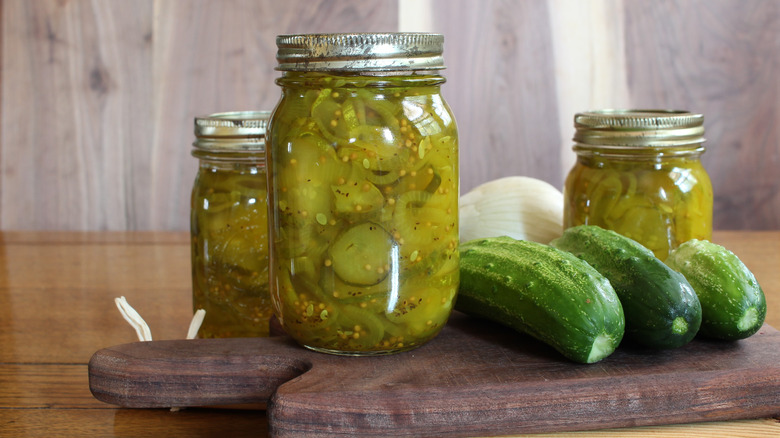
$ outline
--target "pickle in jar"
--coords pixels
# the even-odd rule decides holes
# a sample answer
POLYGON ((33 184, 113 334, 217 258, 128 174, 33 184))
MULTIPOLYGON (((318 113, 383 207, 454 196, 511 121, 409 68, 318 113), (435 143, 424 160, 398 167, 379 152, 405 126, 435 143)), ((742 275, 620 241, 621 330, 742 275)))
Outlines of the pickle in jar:
POLYGON ((564 225, 568 227, 585 224, 596 225, 613 230, 642 244, 654 252, 659 259, 665 259, 671 250, 691 239, 709 239, 712 231, 711 223, 713 195, 709 178, 698 160, 692 160, 685 157, 670 157, 651 163, 639 162, 628 160, 611 160, 595 158, 579 159, 566 180, 565 189, 567 196, 564 225))
POLYGON ((709 177, 700 159, 704 151, 704 115, 682 110, 648 109, 601 109, 574 114, 574 149, 577 159, 564 184, 564 228, 582 225, 594 225, 615 231, 638 242, 651 250, 657 258, 664 260, 674 248, 691 239, 710 240, 712 231, 713 191, 709 177))
POLYGON ((255 165, 240 164, 210 163, 202 166, 195 183, 192 195, 192 230, 193 308, 206 310, 206 315, 197 335, 202 338, 223 337, 268 336, 269 332, 268 324, 272 311, 268 289, 268 234, 266 192, 267 182, 264 174, 258 173, 255 165))
POLYGON ((436 83, 437 78, 384 77, 379 87, 373 77, 288 73, 281 82, 286 88, 272 124, 273 148, 268 153, 274 177, 271 194, 275 230, 272 290, 283 326, 300 343, 316 350, 349 354, 381 354, 408 349, 423 343, 437 334, 449 317, 458 282, 457 221, 458 183, 456 127, 447 107, 438 96, 438 86, 419 87, 420 82, 436 83), (304 256, 310 266, 303 270, 296 260, 304 256))

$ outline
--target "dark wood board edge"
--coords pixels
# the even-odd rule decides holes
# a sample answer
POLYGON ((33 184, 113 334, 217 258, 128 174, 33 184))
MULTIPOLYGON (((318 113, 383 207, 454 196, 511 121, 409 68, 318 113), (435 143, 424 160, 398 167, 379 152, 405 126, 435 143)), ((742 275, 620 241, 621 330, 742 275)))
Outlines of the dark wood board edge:
MULTIPOLYGON (((698 339, 687 346, 663 353, 623 347, 600 364, 576 365, 580 371, 562 374, 553 380, 509 382, 476 388, 463 385, 445 388, 421 388, 385 383, 382 387, 382 398, 376 397, 376 387, 368 392, 327 388, 307 391, 306 387, 323 368, 281 386, 272 397, 268 406, 269 427, 273 436, 328 436, 332 434, 352 436, 464 436, 557 432, 771 417, 780 416, 780 332, 766 324, 757 334, 746 340, 732 342, 698 339), (646 357, 646 362, 637 368, 636 358, 646 357), (615 390, 614 379, 620 379, 621 387, 615 390), (718 363, 709 363, 710 357, 718 357, 718 363)), ((468 321, 459 317, 450 327, 461 330, 468 321)), ((557 363, 556 368, 569 369, 564 362, 557 363)), ((476 337, 481 331, 471 332, 476 337)))
POLYGON ((476 436, 555 432, 773 417, 780 415, 780 365, 766 369, 746 369, 739 380, 734 380, 734 373, 717 370, 708 373, 694 372, 671 379, 664 375, 651 375, 622 378, 626 391, 613 393, 605 383, 606 378, 563 380, 555 383, 541 382, 536 385, 497 385, 475 389, 464 387, 422 393, 412 390, 387 390, 379 403, 367 405, 368 395, 360 392, 328 395, 340 398, 339 405, 353 405, 355 409, 340 408, 332 404, 323 403, 323 398, 316 394, 285 393, 284 386, 273 395, 268 405, 268 420, 272 436, 367 436, 476 436), (421 410, 414 410, 415 406, 428 406, 421 410))
POLYGON ((90 359, 88 369, 90 390, 95 398, 107 403, 130 408, 144 408, 210 406, 256 403, 265 404, 280 385, 308 371, 312 365, 305 357, 312 353, 302 349, 287 338, 235 338, 231 339, 207 339, 143 342, 124 344, 99 350, 90 359))
MULTIPOLYGON (((345 359, 304 350, 288 338, 163 341, 126 344, 101 350, 89 361, 90 388, 97 399, 126 407, 198 406, 264 402, 270 399, 268 406, 269 427, 274 436, 323 436, 337 433, 349 436, 420 436, 445 434, 455 436, 549 432, 755 418, 780 416, 780 332, 766 325, 758 334, 748 340, 727 344, 701 340, 663 356, 647 355, 647 364, 640 365, 640 375, 621 374, 621 368, 636 358, 637 351, 620 350, 602 363, 613 372, 601 372, 601 364, 586 366, 572 374, 536 382, 527 380, 480 386, 457 385, 443 389, 385 382, 377 398, 377 387, 366 390, 327 385, 325 391, 301 391, 310 382, 326 382, 345 359), (715 366, 695 367, 696 355, 705 358, 716 352, 726 353, 727 362, 715 366), (608 383, 618 377, 625 391, 616 391, 608 383), (667 368, 673 364, 678 371, 672 376, 667 368)), ((453 351, 453 337, 426 345, 440 353, 453 351)), ((451 328, 458 329, 467 321, 459 318, 451 328)), ((555 368, 570 369, 563 363, 556 363, 555 368)))

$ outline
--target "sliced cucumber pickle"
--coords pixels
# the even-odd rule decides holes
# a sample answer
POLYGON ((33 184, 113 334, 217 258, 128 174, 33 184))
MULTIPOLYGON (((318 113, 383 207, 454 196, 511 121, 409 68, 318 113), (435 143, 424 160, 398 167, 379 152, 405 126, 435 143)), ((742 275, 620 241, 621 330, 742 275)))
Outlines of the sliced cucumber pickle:
POLYGON ((191 244, 193 295, 193 310, 204 309, 208 315, 199 329, 198 336, 202 338, 243 336, 262 336, 268 334, 268 320, 272 312, 269 293, 267 207, 265 203, 267 195, 265 175, 260 172, 259 157, 243 161, 212 162, 206 159, 201 162, 192 192, 191 231, 191 244))
POLYGON ((454 122, 438 96, 438 81, 431 78, 377 78, 350 75, 286 72, 279 82, 286 91, 275 113, 269 136, 270 195, 272 215, 269 222, 274 235, 271 277, 276 309, 286 332, 307 348, 338 354, 386 354, 414 348, 432 338, 448 320, 458 282, 458 215, 457 134, 454 122), (430 79, 430 85, 419 86, 430 79))
POLYGON ((374 184, 367 180, 362 180, 358 181, 348 181, 344 184, 331 186, 336 212, 341 213, 350 213, 365 214, 380 209, 384 204, 385 200, 381 192, 374 184))
POLYGON ((342 233, 331 247, 330 255, 334 272, 347 283, 355 285, 373 285, 382 281, 388 274, 392 260, 390 256, 392 248, 395 244, 392 238, 382 227, 375 223, 368 222, 356 225, 342 233))

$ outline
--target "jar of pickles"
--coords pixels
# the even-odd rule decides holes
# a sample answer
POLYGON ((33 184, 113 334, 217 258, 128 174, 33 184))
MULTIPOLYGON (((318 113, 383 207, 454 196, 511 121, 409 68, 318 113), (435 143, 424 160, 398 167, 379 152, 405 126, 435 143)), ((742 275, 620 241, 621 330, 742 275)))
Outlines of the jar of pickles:
POLYGON ((191 197, 191 250, 194 310, 204 309, 206 313, 198 334, 200 338, 269 336, 269 321, 272 311, 268 288, 268 256, 267 181, 265 165, 265 133, 270 112, 228 112, 195 118, 195 131, 196 139, 192 153, 200 162, 191 197))
POLYGON ((271 294, 277 316, 287 333, 301 344, 316 351, 347 355, 374 355, 398 352, 414 348, 433 338, 448 321, 458 286, 458 139, 455 120, 439 89, 445 80, 441 75, 443 39, 442 35, 397 33, 393 34, 342 34, 281 36, 277 38, 281 96, 269 126, 269 218, 271 226, 271 294))
POLYGON ((601 110, 576 114, 574 119, 576 131, 574 138, 577 160, 565 182, 564 227, 586 224, 596 225, 613 230, 637 241, 653 251, 663 261, 672 249, 690 239, 711 239, 712 225, 713 193, 710 180, 700 161, 704 140, 703 115, 681 111, 645 110, 601 110))

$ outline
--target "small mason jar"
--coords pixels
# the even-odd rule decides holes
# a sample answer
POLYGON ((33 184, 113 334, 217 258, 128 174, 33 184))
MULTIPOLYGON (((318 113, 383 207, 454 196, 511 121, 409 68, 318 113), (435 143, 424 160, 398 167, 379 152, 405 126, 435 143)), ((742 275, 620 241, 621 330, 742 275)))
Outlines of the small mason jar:
POLYGON ((612 230, 637 241, 653 251, 659 259, 664 260, 672 249, 691 239, 712 239, 713 192, 709 176, 700 161, 704 139, 703 115, 681 111, 648 110, 601 110, 575 114, 574 149, 577 159, 565 182, 564 228, 588 223, 612 230))
POLYGON ((265 165, 265 131, 270 112, 258 112, 219 113, 195 118, 195 140, 192 155, 200 161, 191 196, 191 251, 194 310, 203 309, 207 312, 198 334, 202 338, 269 336, 269 321, 272 311, 268 288, 268 256, 267 181, 265 165))
POLYGON ((458 232, 458 140, 455 119, 440 93, 443 39, 442 35, 397 33, 393 34, 339 34, 278 36, 277 45, 282 94, 269 125, 269 215, 271 235, 271 295, 277 316, 287 333, 304 346, 317 351, 346 355, 369 355, 388 354, 415 348, 433 338, 448 320, 459 283, 458 232))

